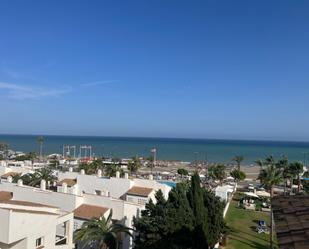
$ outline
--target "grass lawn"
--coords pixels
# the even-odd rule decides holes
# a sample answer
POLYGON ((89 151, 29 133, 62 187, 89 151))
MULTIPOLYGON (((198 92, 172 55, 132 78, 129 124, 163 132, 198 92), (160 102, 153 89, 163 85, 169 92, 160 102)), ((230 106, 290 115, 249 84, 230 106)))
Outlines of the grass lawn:
POLYGON ((226 221, 228 226, 231 230, 228 237, 227 245, 227 249, 269 249, 269 235, 264 234, 258 234, 255 229, 256 229, 259 220, 265 220, 268 226, 270 225, 270 217, 269 213, 260 212, 242 209, 238 207, 237 193, 236 198, 232 200, 228 212, 226 216, 226 221))

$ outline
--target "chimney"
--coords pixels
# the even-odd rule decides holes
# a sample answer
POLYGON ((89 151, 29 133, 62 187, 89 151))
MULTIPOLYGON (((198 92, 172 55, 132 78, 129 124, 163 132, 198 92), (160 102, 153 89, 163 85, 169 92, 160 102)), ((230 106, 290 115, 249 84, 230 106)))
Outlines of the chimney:
POLYGON ((127 179, 129 178, 129 174, 126 172, 124 176, 126 180, 127 179))
POLYGON ((97 177, 100 177, 101 179, 102 175, 102 170, 100 169, 98 169, 97 173, 97 177))
POLYGON ((116 178, 120 178, 120 172, 118 171, 116 171, 116 178))
POLYGON ((17 182, 18 187, 19 186, 23 186, 23 180, 21 179, 20 178, 17 182))
POLYGON ((67 193, 67 184, 63 182, 62 185, 62 191, 63 193, 67 193))
POLYGON ((107 189, 105 192, 105 193, 107 197, 110 197, 110 193, 107 189))
POLYGON ((69 172, 73 172, 73 168, 71 167, 69 167, 69 172))
POLYGON ((7 182, 12 183, 12 179, 13 181, 12 176, 8 176, 7 178, 7 182))
POLYGON ((44 191, 45 189, 46 191, 46 182, 43 178, 40 183, 40 189, 44 191))
POLYGON ((149 176, 149 180, 153 180, 153 175, 151 173, 149 176))
POLYGON ((81 169, 80 173, 81 175, 85 175, 85 170, 83 169, 81 169))

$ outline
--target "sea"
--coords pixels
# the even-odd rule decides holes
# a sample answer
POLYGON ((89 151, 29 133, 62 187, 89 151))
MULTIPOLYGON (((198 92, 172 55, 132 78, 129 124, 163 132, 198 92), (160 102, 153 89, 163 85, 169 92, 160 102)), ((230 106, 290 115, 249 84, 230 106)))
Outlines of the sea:
MULTIPOLYGON (((149 156, 151 149, 156 148, 158 160, 174 160, 188 162, 196 160, 203 161, 212 162, 231 163, 232 159, 235 155, 242 155, 244 158, 244 164, 249 165, 253 165, 255 160, 264 158, 270 154, 278 158, 283 155, 287 155, 290 161, 303 161, 307 166, 309 162, 309 142, 260 141, 238 140, 195 139, 169 138, 152 138, 130 137, 114 137, 92 136, 62 136, 44 135, 43 152, 45 155, 55 153, 62 154, 64 145, 76 146, 76 153, 79 154, 79 146, 92 146, 92 153, 96 156, 127 158, 134 156, 149 156)), ((37 141, 37 135, 0 135, 0 143, 4 142, 9 144, 9 148, 16 151, 31 152, 39 152, 39 145, 37 141)))

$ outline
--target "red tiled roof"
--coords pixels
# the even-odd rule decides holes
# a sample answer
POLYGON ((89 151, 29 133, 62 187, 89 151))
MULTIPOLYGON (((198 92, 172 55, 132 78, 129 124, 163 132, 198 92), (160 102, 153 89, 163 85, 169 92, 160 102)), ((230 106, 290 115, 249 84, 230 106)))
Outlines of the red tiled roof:
POLYGON ((145 197, 148 197, 149 195, 153 190, 152 188, 148 188, 140 187, 134 186, 136 187, 133 187, 127 191, 128 196, 129 195, 133 195, 145 197))
POLYGON ((59 182, 58 181, 58 186, 60 186, 64 183, 66 183, 68 187, 71 187, 75 185, 76 183, 76 179, 64 178, 66 179, 64 179, 59 182))
POLYGON ((21 173, 13 172, 8 172, 4 174, 1 176, 1 178, 6 179, 8 178, 6 177, 12 176, 12 177, 21 173))
POLYGON ((6 201, 12 199, 13 195, 13 193, 11 192, 4 191, 0 191, 0 202, 2 201, 6 201))
POLYGON ((82 219, 89 220, 93 218, 98 218, 105 214, 109 209, 109 208, 98 206, 83 204, 82 205, 75 209, 74 212, 74 217, 82 219))

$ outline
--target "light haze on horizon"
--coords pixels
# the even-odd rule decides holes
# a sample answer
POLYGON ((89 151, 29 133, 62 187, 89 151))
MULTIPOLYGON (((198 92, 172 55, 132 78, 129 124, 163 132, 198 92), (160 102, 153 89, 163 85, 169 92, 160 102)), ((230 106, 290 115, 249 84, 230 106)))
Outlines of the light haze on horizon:
POLYGON ((309 141, 309 1, 245 1, 159 1, 0 1, 0 103, 1 109, 0 134, 38 134, 158 137, 278 140, 309 141))

